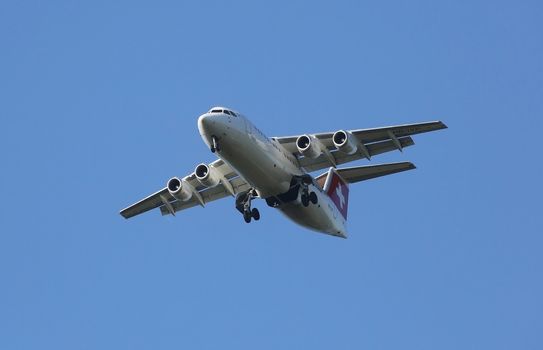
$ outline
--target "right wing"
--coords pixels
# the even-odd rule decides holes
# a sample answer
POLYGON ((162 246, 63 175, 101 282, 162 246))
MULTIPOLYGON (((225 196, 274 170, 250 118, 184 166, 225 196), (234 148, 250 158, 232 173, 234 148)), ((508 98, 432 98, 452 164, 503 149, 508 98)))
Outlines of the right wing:
MULTIPOLYGON (((129 218, 159 207, 161 211, 162 215, 173 214, 178 211, 198 205, 203 205, 212 201, 231 195, 230 191, 223 183, 219 183, 217 186, 208 188, 200 184, 196 178, 195 174, 193 173, 183 178, 196 190, 188 201, 180 201, 174 198, 169 192, 167 188, 162 189, 153 194, 122 210, 120 213, 124 218, 129 218)), ((225 163, 219 159, 208 165, 218 171, 230 185, 235 194, 248 190, 250 186, 234 171, 225 163)))

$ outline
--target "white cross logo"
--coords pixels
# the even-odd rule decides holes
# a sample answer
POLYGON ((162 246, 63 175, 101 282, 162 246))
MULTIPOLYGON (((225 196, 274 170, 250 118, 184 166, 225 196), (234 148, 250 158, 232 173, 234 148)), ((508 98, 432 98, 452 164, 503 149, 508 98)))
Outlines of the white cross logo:
POLYGON ((341 183, 338 182, 338 185, 336 189, 336 194, 340 201, 340 207, 341 209, 344 207, 345 203, 345 198, 343 194, 342 188, 341 187, 341 183))

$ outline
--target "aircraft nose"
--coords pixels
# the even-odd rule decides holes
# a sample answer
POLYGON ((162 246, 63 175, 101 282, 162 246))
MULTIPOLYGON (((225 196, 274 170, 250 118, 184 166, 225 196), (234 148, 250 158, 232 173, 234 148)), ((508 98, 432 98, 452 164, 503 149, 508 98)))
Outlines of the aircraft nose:
POLYGON ((202 136, 209 133, 209 130, 211 122, 211 120, 210 122, 211 116, 204 114, 205 115, 201 115, 198 119, 198 127, 199 131, 202 136))
POLYGON ((211 114, 207 113, 202 115, 198 119, 198 125, 199 131, 202 136, 206 135, 209 136, 214 135, 218 135, 224 132, 225 123, 223 115, 219 115, 211 114))

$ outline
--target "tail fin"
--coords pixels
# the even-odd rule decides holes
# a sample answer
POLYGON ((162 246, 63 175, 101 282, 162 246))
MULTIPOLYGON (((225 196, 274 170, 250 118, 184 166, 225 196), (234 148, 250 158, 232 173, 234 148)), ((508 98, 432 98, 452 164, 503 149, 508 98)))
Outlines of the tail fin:
POLYGON ((329 196, 340 212, 346 221, 347 219, 348 204, 349 190, 348 183, 340 176, 334 168, 330 168, 323 188, 325 193, 329 196))

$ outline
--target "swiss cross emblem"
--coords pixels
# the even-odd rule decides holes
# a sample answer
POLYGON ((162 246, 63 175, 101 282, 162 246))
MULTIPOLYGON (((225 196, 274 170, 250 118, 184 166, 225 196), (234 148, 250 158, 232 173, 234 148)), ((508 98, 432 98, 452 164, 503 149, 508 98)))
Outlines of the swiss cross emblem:
POLYGON ((327 193, 339 211, 345 219, 347 218, 348 202, 348 195, 349 191, 348 186, 341 178, 337 173, 331 173, 332 178, 331 179, 331 183, 327 193))

